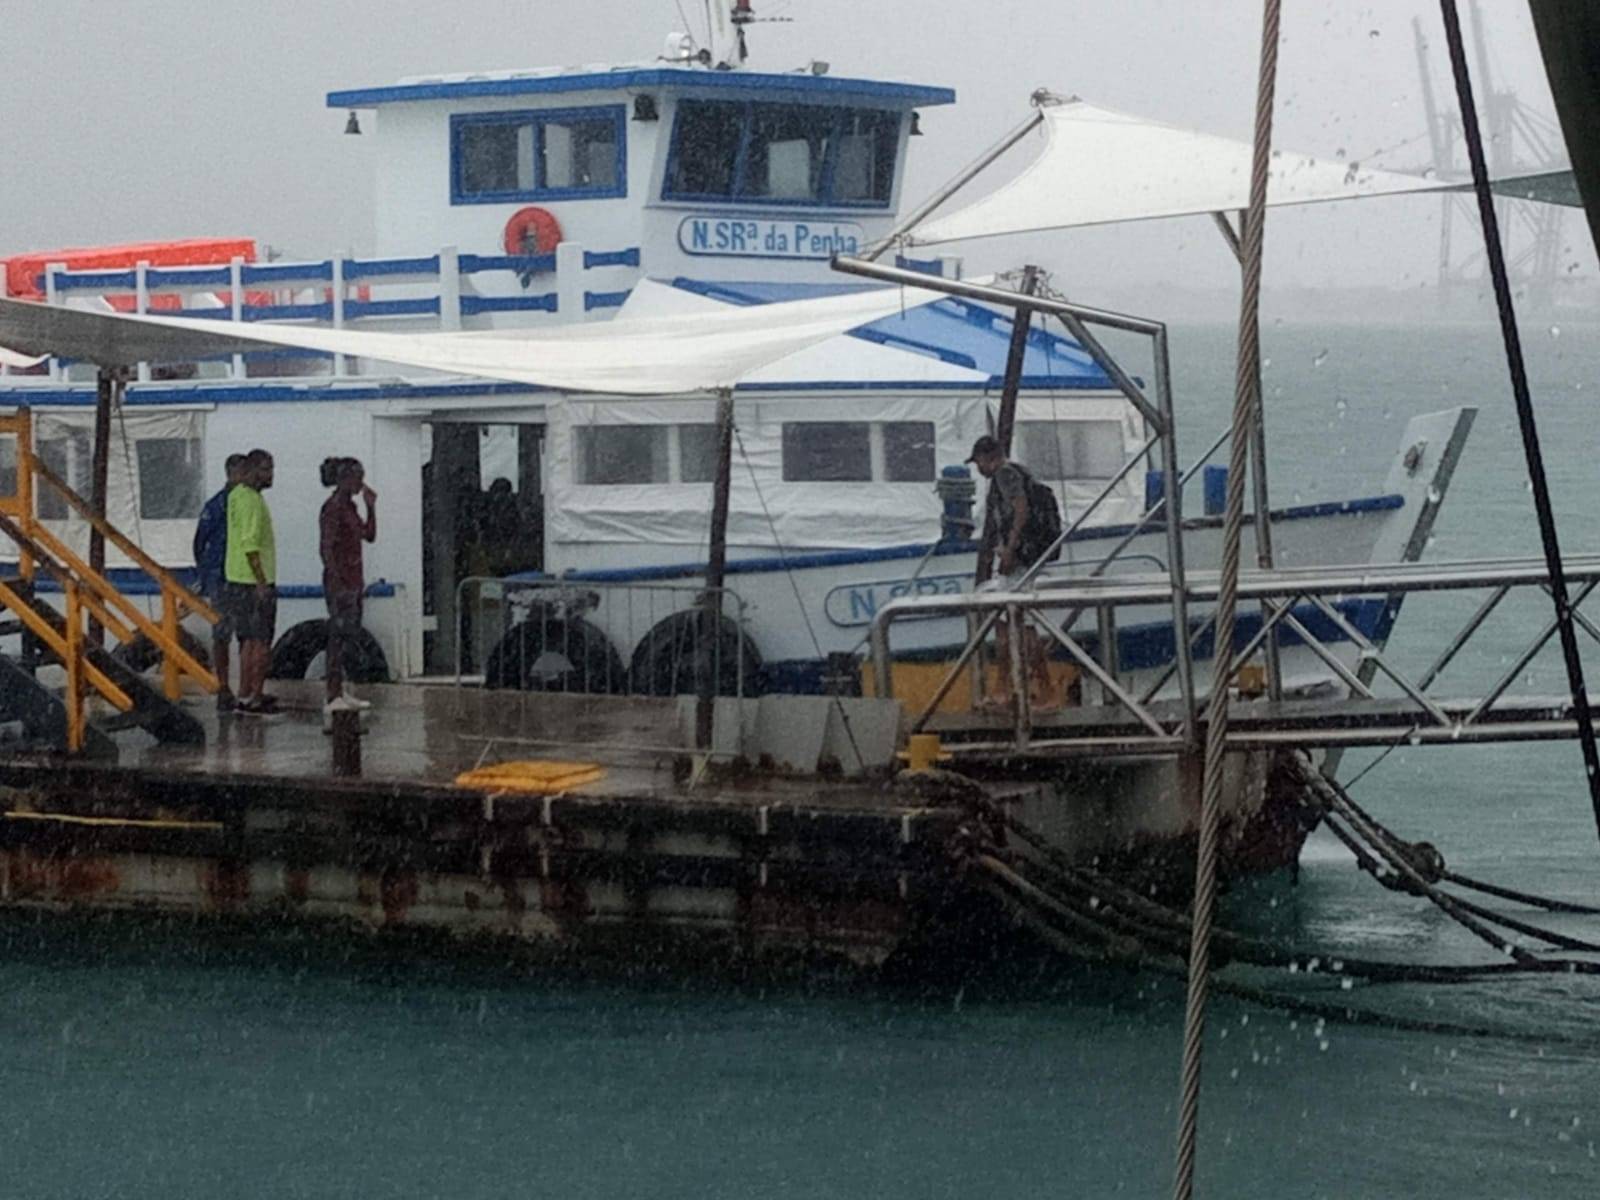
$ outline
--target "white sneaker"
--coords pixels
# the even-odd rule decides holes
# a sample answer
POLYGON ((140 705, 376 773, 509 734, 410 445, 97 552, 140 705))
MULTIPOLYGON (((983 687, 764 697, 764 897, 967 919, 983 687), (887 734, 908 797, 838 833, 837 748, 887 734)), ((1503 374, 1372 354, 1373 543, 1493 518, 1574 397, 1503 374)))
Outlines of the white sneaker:
POLYGON ((357 696, 350 687, 344 686, 341 698, 354 708, 360 710, 366 710, 372 707, 371 702, 357 696))

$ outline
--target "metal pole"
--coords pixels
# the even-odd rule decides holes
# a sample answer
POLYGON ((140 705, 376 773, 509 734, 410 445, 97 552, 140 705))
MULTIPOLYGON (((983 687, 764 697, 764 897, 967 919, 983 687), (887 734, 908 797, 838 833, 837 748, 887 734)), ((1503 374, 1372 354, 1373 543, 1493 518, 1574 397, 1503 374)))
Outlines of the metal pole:
POLYGON ((1254 370, 1258 353, 1260 282, 1282 0, 1265 0, 1249 208, 1242 235, 1244 268, 1236 389, 1216 623, 1216 638, 1199 819, 1174 1191, 1175 1200, 1189 1200, 1193 1196, 1202 1056, 1209 983, 1211 930, 1215 901, 1219 815, 1223 789, 1229 713, 1226 669, 1233 651, 1244 505, 1244 479, 1252 426, 1259 401, 1259 376, 1254 370))
POLYGON ((1035 113, 993 147, 960 172, 954 178, 914 211, 886 237, 865 251, 865 260, 874 262, 969 183, 974 178, 1040 125, 1045 119, 1042 110, 1035 113))
POLYGON ((711 750, 714 727, 714 711, 717 683, 711 668, 712 647, 716 645, 720 635, 720 619, 726 567, 726 540, 730 503, 734 411, 732 389, 724 389, 718 393, 716 420, 718 444, 709 540, 709 554, 702 614, 702 635, 697 653, 696 746, 703 750, 711 750))
MULTIPOLYGON (((1264 405, 1258 402, 1256 418, 1251 431, 1251 469, 1253 488, 1258 567, 1264 570, 1273 568, 1274 560, 1266 463, 1266 449, 1264 425, 1264 405)), ((1267 691, 1269 699, 1282 700, 1281 651, 1277 630, 1269 630, 1265 645, 1267 691)), ((1241 269, 1241 277, 1244 268, 1243 249, 1239 236, 1225 213, 1215 211, 1212 216, 1241 269)), ((1258 339, 1253 369, 1256 379, 1257 396, 1261 395, 1261 361, 1258 339)), ((1240 229, 1244 227, 1247 214, 1240 212, 1240 229)), ((1265 604, 1262 611, 1263 621, 1269 619, 1265 604)))
MULTIPOLYGON (((1251 315, 1258 327, 1252 339, 1253 360, 1250 365, 1255 396, 1254 411, 1250 432, 1250 468, 1252 482, 1258 569, 1269 570, 1275 565, 1268 484, 1263 392, 1261 379, 1262 363, 1259 336, 1259 311, 1251 315)), ((1270 633, 1265 646, 1267 689, 1269 699, 1277 701, 1283 698, 1280 640, 1275 627, 1270 633)), ((1246 215, 1241 213, 1241 228, 1246 215)), ((1263 621, 1267 618, 1263 605, 1263 621)))
POLYGON ((1520 429, 1554 605, 1596 826, 1600 832, 1600 758, 1572 616, 1566 578, 1519 335, 1502 242, 1475 103, 1456 0, 1440 0, 1485 243, 1486 254, 1492 278, 1520 429))
POLYGON ((1161 434, 1165 535, 1174 630, 1175 660, 1184 712, 1184 740, 1194 745, 1197 728, 1197 707, 1189 632, 1188 583, 1183 537, 1183 488, 1172 390, 1169 346, 1166 329, 1162 325, 1154 335, 1154 366, 1157 395, 1164 427, 1161 434))
MULTIPOLYGON (((1009 457, 1012 448, 1016 409, 1033 315, 1030 309, 1019 307, 1013 310, 1013 326, 1004 378, 996 431, 996 436, 1003 454, 1009 457)), ((1037 290, 1040 272, 1037 267, 1030 265, 1024 268, 1020 291, 1024 295, 1033 295, 1037 290)))
MULTIPOLYGON (((120 400, 122 377, 117 369, 102 367, 97 374, 96 405, 92 452, 90 506, 94 515, 104 520, 107 514, 108 494, 109 444, 111 432, 111 417, 113 408, 120 400)), ((89 547, 89 567, 103 578, 105 566, 105 539, 99 529, 91 525, 89 547)), ((91 620, 89 626, 89 641, 98 648, 104 646, 104 629, 97 620, 91 620)))

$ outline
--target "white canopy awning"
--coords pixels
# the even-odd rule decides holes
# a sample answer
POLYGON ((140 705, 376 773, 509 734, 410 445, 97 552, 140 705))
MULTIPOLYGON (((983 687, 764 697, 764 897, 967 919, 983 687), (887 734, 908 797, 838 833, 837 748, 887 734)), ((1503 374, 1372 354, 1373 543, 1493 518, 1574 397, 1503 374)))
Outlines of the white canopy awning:
POLYGON ((47 356, 28 356, 17 353, 0 346, 0 365, 11 367, 17 369, 27 369, 38 365, 44 361, 47 356))
POLYGON ((933 291, 889 287, 790 302, 675 315, 627 317, 591 324, 569 324, 549 329, 409 334, 97 313, 11 300, 0 300, 0 344, 19 357, 53 354, 115 367, 140 362, 181 361, 268 345, 350 355, 424 369, 568 390, 616 395, 669 395, 732 388, 748 374, 852 329, 943 298, 933 291))
MULTIPOLYGON (((1046 142, 1041 156, 1013 181, 967 207, 942 216, 936 214, 909 232, 908 243, 919 245, 1080 226, 1242 210, 1248 203, 1252 148, 1249 143, 1182 129, 1073 100, 1048 103, 1042 111, 1046 142)), ((1272 156, 1268 205, 1292 205, 1361 197, 1442 190, 1452 185, 1424 178, 1363 168, 1359 165, 1277 150, 1272 156)))

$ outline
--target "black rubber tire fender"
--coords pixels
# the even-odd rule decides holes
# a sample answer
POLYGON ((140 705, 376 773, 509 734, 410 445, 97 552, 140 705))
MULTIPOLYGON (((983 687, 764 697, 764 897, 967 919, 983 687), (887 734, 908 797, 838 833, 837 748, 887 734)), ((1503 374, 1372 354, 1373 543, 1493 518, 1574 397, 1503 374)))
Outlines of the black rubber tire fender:
POLYGON ((563 617, 537 612, 512 627, 491 651, 485 665, 485 686, 491 689, 567 692, 587 694, 620 694, 628 691, 628 677, 620 657, 602 630, 579 617, 563 617), (551 653, 560 654, 571 666, 558 674, 545 674, 535 669, 542 656, 551 653))
MULTIPOLYGON (((304 680, 312 662, 326 650, 328 641, 327 620, 319 618, 302 622, 288 629, 274 644, 268 675, 273 680, 304 680)), ((391 679, 389 666, 382 648, 370 631, 362 627, 356 636, 345 643, 345 679, 356 685, 388 683, 391 679)))
MULTIPOLYGON (((653 627, 632 653, 630 676, 632 693, 659 697, 697 693, 697 654, 703 635, 703 614, 692 609, 673 614, 653 627)), ((727 616, 719 617, 713 661, 717 695, 731 696, 740 693, 742 666, 742 691, 746 697, 760 694, 762 659, 751 639, 727 616)))

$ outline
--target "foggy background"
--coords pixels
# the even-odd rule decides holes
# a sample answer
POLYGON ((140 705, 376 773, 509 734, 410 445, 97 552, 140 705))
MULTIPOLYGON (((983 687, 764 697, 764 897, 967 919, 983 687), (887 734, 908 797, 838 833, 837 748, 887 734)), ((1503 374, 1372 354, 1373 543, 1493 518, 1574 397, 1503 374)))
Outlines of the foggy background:
MULTIPOLYGON (((0 255, 77 245, 196 236, 248 236, 290 259, 370 249, 373 138, 344 136, 346 113, 325 107, 328 90, 382 84, 413 74, 655 60, 670 29, 705 32, 704 0, 340 0, 336 3, 224 0, 0 0, 0 114, 4 114, 0 188, 0 255)), ((824 58, 836 75, 882 76, 956 88, 958 105, 927 110, 912 152, 906 202, 921 198, 1027 115, 1027 95, 1039 86, 1169 122, 1247 139, 1252 125, 1261 3, 1257 0, 972 0, 756 0, 759 17, 783 19, 751 29, 752 69, 787 70, 824 58)), ((1292 0, 1285 7, 1276 145, 1406 171, 1431 165, 1412 20, 1423 19, 1436 95, 1454 111, 1437 3, 1432 0, 1392 0, 1379 4, 1292 0)), ((1441 200, 1432 196, 1277 211, 1268 226, 1268 309, 1318 308, 1322 315, 1427 315, 1436 285, 1441 200)), ((1189 219, 953 247, 975 272, 1038 262, 1056 272, 1056 284, 1082 300, 1231 316, 1237 269, 1209 219, 1189 219)), ((1489 0, 1484 14, 1496 87, 1514 90, 1531 110, 1553 116, 1529 16, 1521 0, 1489 0)), ((1563 218, 1561 304, 1570 308, 1596 279, 1595 254, 1580 216, 1563 218)), ((1475 227, 1457 221, 1457 257, 1475 245, 1475 227)), ((1019 168, 1029 157, 1025 142, 1008 162, 1019 168)))

